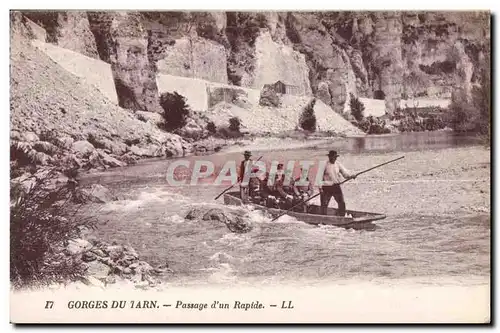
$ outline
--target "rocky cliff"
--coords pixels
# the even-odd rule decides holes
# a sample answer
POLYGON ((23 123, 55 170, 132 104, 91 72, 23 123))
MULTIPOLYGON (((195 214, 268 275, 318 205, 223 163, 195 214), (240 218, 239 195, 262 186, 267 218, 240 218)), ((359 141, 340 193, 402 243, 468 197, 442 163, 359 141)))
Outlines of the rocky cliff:
POLYGON ((179 136, 159 130, 155 122, 142 121, 130 111, 120 107, 104 96, 97 88, 60 66, 30 42, 31 26, 23 23, 23 17, 15 14, 10 17, 12 22, 10 40, 10 117, 11 161, 18 167, 28 167, 32 165, 54 165, 63 164, 84 169, 123 166, 143 156, 181 156, 190 151, 191 146, 179 136))
POLYGON ((195 78, 256 89, 260 89, 266 84, 282 81, 297 95, 314 95, 339 112, 349 112, 348 99, 350 93, 360 97, 385 99, 387 111, 391 112, 398 106, 400 100, 415 97, 450 98, 453 89, 460 89, 468 95, 477 79, 480 65, 489 37, 490 16, 487 12, 162 12, 26 12, 25 16, 45 28, 47 41, 93 57, 97 57, 111 64, 120 106, 137 110, 158 111, 157 99, 158 91, 154 77, 158 73, 195 78))

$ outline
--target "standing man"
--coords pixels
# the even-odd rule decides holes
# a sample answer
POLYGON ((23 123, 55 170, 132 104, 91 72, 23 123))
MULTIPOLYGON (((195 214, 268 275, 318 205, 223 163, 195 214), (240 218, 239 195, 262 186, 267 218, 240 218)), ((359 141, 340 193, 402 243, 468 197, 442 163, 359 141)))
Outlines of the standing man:
POLYGON ((323 185, 320 187, 321 215, 327 215, 327 207, 333 195, 338 205, 337 215, 344 217, 346 213, 346 207, 343 194, 340 185, 342 181, 342 176, 346 179, 355 179, 356 175, 347 170, 337 159, 339 155, 336 151, 332 150, 328 153, 329 160, 326 165, 323 176, 323 185))
POLYGON ((249 199, 250 191, 250 179, 248 179, 248 183, 243 183, 244 178, 245 180, 245 175, 246 173, 250 173, 253 162, 252 158, 251 160, 251 156, 252 156, 250 151, 245 151, 244 154, 244 160, 241 162, 238 177, 238 182, 240 182, 240 197, 243 202, 244 203, 248 203, 249 199))

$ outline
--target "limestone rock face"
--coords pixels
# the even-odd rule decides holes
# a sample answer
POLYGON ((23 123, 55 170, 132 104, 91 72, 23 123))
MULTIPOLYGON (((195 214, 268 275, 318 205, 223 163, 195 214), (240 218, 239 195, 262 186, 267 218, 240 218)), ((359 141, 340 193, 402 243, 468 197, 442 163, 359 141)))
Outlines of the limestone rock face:
POLYGON ((93 58, 99 58, 95 38, 90 29, 89 21, 87 17, 87 13, 82 11, 30 11, 25 13, 26 17, 44 29, 46 38, 42 41, 51 43, 70 50, 75 51, 93 58))
POLYGON ((158 61, 157 65, 159 73, 194 78, 198 78, 214 82, 223 83, 228 83, 227 72, 226 50, 221 44, 201 37, 184 37, 176 40, 174 44, 165 46, 165 54, 164 58, 158 61))
MULTIPOLYGON (((418 97, 449 98, 457 85, 467 94, 479 77, 481 56, 488 44, 490 24, 488 12, 347 12, 228 12, 218 11, 196 12, 120 12, 108 11, 102 12, 49 11, 45 12, 24 12, 26 32, 32 36, 104 61, 111 64, 119 105, 132 110, 159 112, 158 102, 157 74, 166 74, 261 90, 264 85, 282 81, 297 95, 304 96, 314 95, 338 112, 349 112, 348 97, 351 92, 355 97, 385 99, 387 112, 392 112, 402 99, 418 97)), ((179 90, 188 89, 179 83, 179 90)), ((205 110, 210 103, 201 103, 205 110)))
POLYGON ((277 42, 273 40, 272 31, 263 31, 257 38, 255 42, 255 52, 256 56, 255 69, 253 75, 253 83, 249 86, 259 90, 266 84, 281 81, 295 89, 290 93, 298 95, 311 95, 311 89, 309 79, 309 69, 306 63, 306 59, 304 55, 296 51, 290 46, 286 45, 282 42, 277 42))
MULTIPOLYGON (((331 106, 335 110, 340 112, 345 109, 347 99, 350 93, 357 95, 357 85, 356 76, 350 58, 345 50, 335 44, 335 39, 329 32, 328 28, 323 25, 318 16, 313 13, 289 13, 287 20, 288 35, 290 39, 294 44, 295 49, 306 55, 308 67, 310 71, 309 75, 312 91, 317 94, 320 90, 321 100, 331 106)), ((357 64, 359 68, 359 53, 351 52, 357 56, 357 64)), ((364 70, 358 68, 358 72, 364 75, 364 70)))
POLYGON ((110 33, 114 47, 112 50, 110 60, 114 78, 120 106, 128 109, 137 110, 142 110, 154 112, 162 112, 158 102, 158 89, 156 83, 156 71, 149 61, 147 52, 148 38, 147 31, 143 28, 139 15, 127 12, 116 15, 110 28, 110 33))
POLYGON ((36 165, 68 165, 79 168, 100 166, 105 168, 123 166, 122 162, 133 159, 128 150, 132 143, 148 150, 159 146, 159 156, 183 156, 185 149, 190 150, 190 145, 177 135, 161 131, 154 123, 141 121, 129 110, 124 109, 111 102, 96 88, 84 82, 57 64, 42 51, 33 45, 30 40, 32 36, 24 16, 13 13, 11 20, 10 68, 11 98, 10 106, 11 150, 19 158, 36 165))
POLYGON ((375 46, 372 54, 371 61, 375 65, 372 71, 373 84, 374 90, 383 90, 386 100, 386 107, 389 112, 394 111, 397 107, 401 98, 402 78, 404 69, 403 65, 401 49, 401 36, 403 26, 401 20, 401 13, 389 13, 379 14, 374 25, 373 38, 375 46))

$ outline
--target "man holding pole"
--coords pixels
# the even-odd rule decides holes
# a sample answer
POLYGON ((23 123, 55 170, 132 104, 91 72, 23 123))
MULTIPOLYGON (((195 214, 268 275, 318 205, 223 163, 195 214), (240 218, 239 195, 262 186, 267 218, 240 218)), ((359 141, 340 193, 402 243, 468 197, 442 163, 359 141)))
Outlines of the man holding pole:
POLYGON ((245 179, 245 174, 250 174, 253 165, 253 161, 250 156, 252 155, 250 151, 244 151, 244 159, 240 165, 238 177, 238 182, 240 182, 240 196, 241 200, 245 203, 249 203, 249 198, 254 194, 250 191, 254 189, 250 186, 250 179, 245 179))
POLYGON ((327 163, 323 175, 323 179, 322 186, 320 186, 321 215, 327 215, 327 211, 328 205, 332 197, 332 195, 338 205, 337 215, 343 217, 346 213, 346 207, 342 190, 340 185, 342 182, 342 176, 347 180, 356 178, 356 174, 353 174, 344 167, 337 159, 339 155, 335 150, 331 150, 328 154, 329 161, 327 163))
POLYGON ((324 171, 323 177, 317 178, 317 180, 323 178, 323 187, 320 186, 320 193, 316 194, 305 200, 295 205, 286 211, 277 215, 270 221, 274 221, 284 215, 289 211, 320 195, 321 201, 321 214, 326 215, 328 204, 333 195, 339 205, 338 214, 336 215, 345 216, 345 204, 340 186, 341 184, 362 174, 374 169, 401 159, 405 157, 403 156, 375 166, 355 174, 351 175, 341 164, 336 162, 338 155, 336 151, 330 151, 328 155, 329 156, 329 160, 324 171), (343 181, 339 181, 341 175, 348 179, 343 181))

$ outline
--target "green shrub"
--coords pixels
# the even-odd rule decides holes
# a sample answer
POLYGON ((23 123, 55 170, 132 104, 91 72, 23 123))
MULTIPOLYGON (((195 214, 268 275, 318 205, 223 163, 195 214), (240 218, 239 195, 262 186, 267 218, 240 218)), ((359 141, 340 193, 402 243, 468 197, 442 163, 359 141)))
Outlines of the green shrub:
POLYGON ((188 105, 187 105, 185 97, 181 95, 176 92, 172 93, 167 92, 160 95, 160 104, 164 111, 163 115, 165 122, 165 129, 169 131, 173 131, 177 129, 181 128, 186 125, 188 116, 189 116, 191 111, 188 105))

